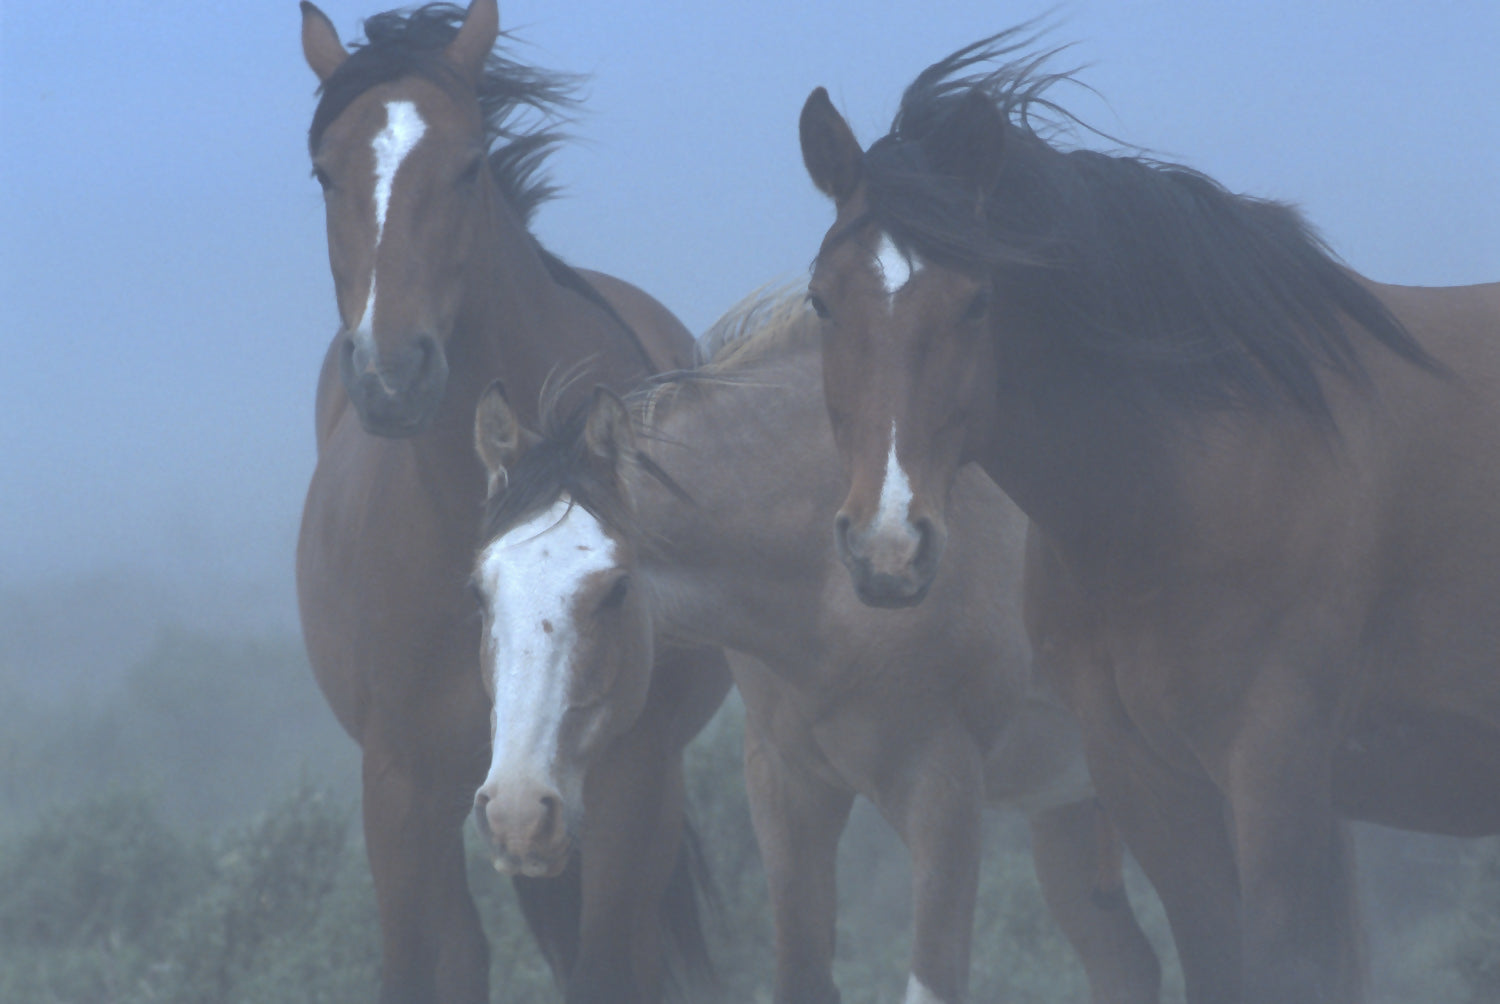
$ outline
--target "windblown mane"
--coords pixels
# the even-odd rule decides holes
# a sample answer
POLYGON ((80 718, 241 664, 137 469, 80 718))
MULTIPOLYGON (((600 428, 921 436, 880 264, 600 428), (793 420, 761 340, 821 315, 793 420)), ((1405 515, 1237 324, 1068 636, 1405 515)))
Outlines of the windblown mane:
POLYGON ((1358 327, 1406 360, 1438 372, 1440 367, 1289 205, 1231 193, 1201 172, 1141 156, 1058 149, 1048 136, 1079 122, 1046 96, 1055 83, 1074 80, 1072 72, 1043 72, 1056 50, 1019 57, 1036 40, 1027 24, 970 44, 923 71, 905 92, 889 134, 869 146, 861 170, 870 209, 865 220, 883 227, 900 250, 949 267, 993 274, 1008 308, 1052 340, 1071 366, 1089 367, 1102 382, 1130 381, 1135 394, 1188 408, 1258 405, 1282 400, 1323 419, 1329 415, 1318 371, 1327 370, 1360 381, 1366 376, 1351 332, 1358 327), (991 192, 979 193, 964 185, 964 158, 972 149, 955 113, 974 92, 987 99, 1005 124, 998 180, 991 192))
MULTIPOLYGON (((581 77, 533 68, 511 60, 498 48, 490 54, 475 91, 485 123, 485 141, 490 148, 489 167, 498 187, 524 222, 528 222, 538 206, 557 192, 543 172, 545 158, 564 137, 556 128, 577 103, 574 94, 581 77), (541 115, 541 124, 523 125, 520 120, 527 109, 541 115)), ((442 55, 463 22, 465 10, 453 4, 434 3, 408 11, 390 11, 372 16, 364 22, 366 41, 353 44, 351 54, 320 88, 321 97, 309 131, 309 149, 315 153, 328 126, 360 95, 377 85, 416 73, 457 95, 465 87, 442 55)))
MULTIPOLYGON (((632 514, 621 497, 620 486, 600 473, 600 464, 591 457, 583 436, 592 399, 587 394, 567 413, 559 405, 574 378, 568 374, 547 383, 540 406, 540 438, 507 474, 506 488, 488 500, 482 526, 483 539, 488 541, 566 496, 611 528, 630 535, 635 531, 632 514)), ((638 439, 654 439, 656 420, 666 414, 679 392, 691 388, 738 381, 750 365, 772 353, 808 343, 817 335, 816 321, 800 288, 765 288, 751 294, 725 314, 705 334, 698 344, 718 346, 710 359, 695 368, 667 373, 648 379, 624 397, 638 439)), ((688 497, 667 472, 646 454, 637 452, 630 461, 682 499, 688 497)))
POLYGON ((818 332, 818 321, 807 304, 804 284, 761 286, 732 307, 697 339, 697 364, 694 368, 661 374, 650 379, 625 397, 631 407, 638 435, 657 439, 656 427, 684 391, 721 384, 742 383, 747 379, 747 371, 766 357, 814 342, 818 332))

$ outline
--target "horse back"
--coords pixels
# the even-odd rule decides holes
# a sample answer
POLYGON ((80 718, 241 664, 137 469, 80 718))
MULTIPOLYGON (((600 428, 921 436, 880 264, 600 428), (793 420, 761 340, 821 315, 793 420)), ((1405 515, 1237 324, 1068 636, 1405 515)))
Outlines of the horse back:
POLYGON ((577 269, 578 273, 599 292, 637 336, 656 373, 689 368, 694 362, 694 338, 681 321, 656 299, 632 284, 607 274, 585 269, 577 269))

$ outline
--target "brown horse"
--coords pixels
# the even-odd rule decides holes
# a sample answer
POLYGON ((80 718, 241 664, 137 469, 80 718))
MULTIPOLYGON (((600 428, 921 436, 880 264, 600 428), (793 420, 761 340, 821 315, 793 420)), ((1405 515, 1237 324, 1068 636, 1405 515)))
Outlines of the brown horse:
MULTIPOLYGON (((502 376, 523 400, 535 400, 549 372, 580 365, 592 381, 622 386, 691 360, 692 338, 662 306, 619 280, 575 271, 541 248, 526 227, 529 214, 549 190, 536 176, 554 133, 515 131, 514 114, 525 107, 554 111, 567 97, 567 80, 510 62, 493 51, 499 27, 495 0, 476 0, 467 11, 441 4, 366 21, 367 43, 348 52, 323 13, 303 3, 302 42, 307 60, 323 84, 309 139, 315 174, 325 190, 330 255, 341 326, 328 351, 317 390, 318 461, 306 502, 296 563, 305 641, 319 684, 343 726, 363 749, 363 815, 382 938, 381 1001, 487 1001, 487 947, 465 880, 462 828, 485 767, 487 701, 477 666, 478 620, 466 585, 487 485, 472 448, 473 410, 485 386, 502 376)), ((681 746, 711 714, 730 684, 719 653, 663 652, 652 708, 678 721, 673 743, 642 729, 612 737, 614 753, 591 778, 618 813, 619 826, 586 836, 577 862, 558 878, 516 880, 523 908, 569 1000, 638 1000, 656 996, 663 920, 691 954, 701 945, 686 859, 678 853, 682 795, 681 746)))
POLYGON ((1082 957, 1098 1002, 1145 1004, 1158 1000, 1159 967, 1123 896, 1093 898, 1098 820, 1076 729, 1058 704, 1030 688, 1030 655, 1019 608, 1026 519, 975 469, 961 475, 954 491, 954 519, 969 539, 926 606, 885 616, 860 604, 839 564, 826 528, 843 490, 824 413, 815 321, 798 296, 786 306, 730 315, 718 330, 749 329, 715 364, 642 390, 633 413, 610 393, 567 418, 551 410, 550 432, 539 441, 525 433, 498 390, 481 401, 475 433, 495 485, 474 578, 485 608, 485 660, 497 711, 492 764, 477 800, 497 857, 545 872, 558 866, 569 831, 598 825, 584 775, 602 753, 595 738, 630 723, 654 680, 652 647, 697 643, 735 649, 731 665, 747 709, 746 777, 756 833, 768 874, 775 929, 777 1002, 834 1002, 835 851, 856 793, 870 797, 912 851, 915 937, 906 1002, 962 1001, 967 981, 980 848, 980 815, 986 800, 1031 812, 1037 868, 1054 914, 1082 957))
POLYGON ((866 600, 892 607, 919 601, 937 572, 955 500, 949 490, 960 462, 975 459, 1032 519, 1027 588, 1028 620, 1046 670, 1081 724, 1098 791, 1166 904, 1192 1001, 1304 1004, 1361 998, 1360 941, 1343 816, 1456 835, 1500 832, 1500 285, 1428 290, 1378 285, 1343 268, 1288 206, 1231 194, 1199 173, 1147 159, 1055 148, 1033 125, 1058 111, 1037 58, 1013 58, 1028 42, 1013 30, 969 46, 924 71, 906 91, 891 132, 864 151, 821 88, 806 101, 800 124, 804 163, 837 212, 814 266, 809 295, 822 320, 828 410, 850 482, 836 525, 841 554, 866 600))

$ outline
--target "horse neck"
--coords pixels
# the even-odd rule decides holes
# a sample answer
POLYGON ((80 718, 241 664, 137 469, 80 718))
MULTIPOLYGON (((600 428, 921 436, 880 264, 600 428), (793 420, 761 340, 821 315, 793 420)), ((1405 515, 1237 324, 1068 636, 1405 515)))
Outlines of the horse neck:
MULTIPOLYGON (((497 191, 490 190, 490 223, 469 259, 463 297, 445 350, 449 356, 450 382, 432 430, 439 447, 430 452, 444 463, 479 470, 473 450, 473 417, 480 397, 494 379, 501 379, 523 425, 537 429, 539 404, 546 381, 567 375, 576 364, 584 367, 572 386, 572 394, 589 393, 599 382, 622 388, 648 376, 645 362, 635 350, 631 335, 595 304, 560 284, 544 262, 539 245, 497 191)), ((572 403, 567 393, 559 404, 565 414, 572 403)))
POLYGON ((1043 383, 1027 379, 1026 384, 1001 389, 993 435, 978 458, 981 466, 1056 546, 1069 556, 1077 573, 1122 581, 1148 581, 1158 573, 1163 543, 1176 529, 1181 507, 1177 492, 1182 430, 1168 419, 1126 401, 1105 381, 1072 380, 1043 383))
POLYGON ((822 403, 820 376, 814 367, 779 365, 737 375, 734 382, 689 388, 641 441, 643 451, 667 472, 690 497, 683 500, 646 474, 636 474, 631 484, 641 531, 638 560, 656 586, 659 631, 739 649, 775 661, 815 657, 817 612, 824 581, 834 568, 829 525, 841 490, 841 478, 822 403))

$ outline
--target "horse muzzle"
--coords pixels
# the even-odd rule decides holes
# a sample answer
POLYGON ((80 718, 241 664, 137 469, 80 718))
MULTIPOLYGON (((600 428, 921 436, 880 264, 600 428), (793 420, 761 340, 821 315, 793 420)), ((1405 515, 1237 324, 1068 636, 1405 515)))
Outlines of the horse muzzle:
POLYGON ((931 519, 923 517, 897 531, 855 528, 851 516, 841 511, 835 519, 836 551, 849 574, 857 596, 865 605, 881 608, 900 608, 914 606, 922 602, 935 578, 946 539, 946 532, 931 519))
POLYGON ((420 335, 399 351, 381 353, 375 346, 359 343, 349 336, 344 339, 340 356, 340 373, 347 394, 366 432, 382 437, 401 438, 419 434, 431 424, 445 393, 448 366, 441 345, 431 335, 420 335))
POLYGON ((540 878, 556 877, 566 868, 575 843, 561 795, 554 790, 530 787, 505 792, 493 791, 487 786, 476 794, 474 813, 476 826, 490 850, 494 867, 503 874, 540 878))

